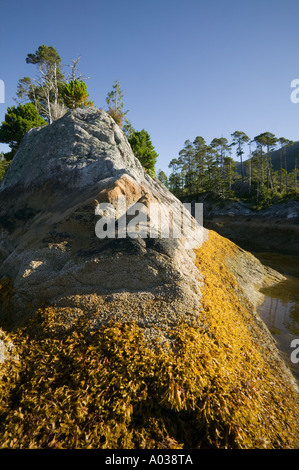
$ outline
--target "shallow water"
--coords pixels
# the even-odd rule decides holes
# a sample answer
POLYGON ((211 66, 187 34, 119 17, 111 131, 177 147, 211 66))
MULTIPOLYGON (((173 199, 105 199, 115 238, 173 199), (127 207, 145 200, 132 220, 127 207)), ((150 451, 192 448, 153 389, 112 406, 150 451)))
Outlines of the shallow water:
POLYGON ((292 340, 297 339, 299 342, 299 256, 295 256, 276 253, 253 253, 262 263, 275 269, 287 277, 287 279, 273 286, 262 289, 260 290, 265 296, 265 301, 258 309, 259 314, 268 327, 276 341, 282 356, 299 383, 299 363, 292 362, 291 355, 299 357, 298 344, 295 348, 291 346, 292 340), (298 353, 294 354, 297 349, 298 353))

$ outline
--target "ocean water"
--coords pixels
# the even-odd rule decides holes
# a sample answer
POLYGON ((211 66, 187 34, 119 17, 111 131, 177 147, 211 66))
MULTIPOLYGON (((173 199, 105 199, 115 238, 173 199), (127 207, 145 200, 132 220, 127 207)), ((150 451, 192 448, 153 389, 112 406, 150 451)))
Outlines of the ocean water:
POLYGON ((287 279, 273 286, 260 289, 265 296, 263 304, 258 308, 258 313, 265 323, 275 340, 282 356, 299 384, 299 362, 297 362, 299 357, 299 257, 277 253, 253 253, 262 263, 275 269, 284 275, 287 279), (297 340, 297 346, 294 347, 294 340, 297 340))

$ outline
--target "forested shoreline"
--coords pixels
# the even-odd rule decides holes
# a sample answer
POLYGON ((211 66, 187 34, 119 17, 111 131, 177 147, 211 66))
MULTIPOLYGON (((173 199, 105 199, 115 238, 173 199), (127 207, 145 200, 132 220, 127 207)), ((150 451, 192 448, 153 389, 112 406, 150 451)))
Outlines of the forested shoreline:
POLYGON ((169 190, 179 198, 194 197, 207 193, 211 199, 222 201, 227 200, 244 200, 258 207, 291 199, 298 198, 298 176, 299 152, 294 158, 294 167, 290 172, 289 149, 294 146, 294 142, 282 137, 278 138, 270 132, 260 134, 251 139, 243 132, 237 131, 231 134, 231 141, 224 137, 213 139, 209 145, 202 136, 197 136, 193 141, 186 140, 183 148, 179 153, 178 157, 171 160, 169 166, 171 173, 168 178, 163 171, 159 171, 158 176, 163 183, 168 186, 169 190), (277 149, 279 153, 279 168, 274 171, 272 159, 272 155, 277 149), (232 157, 234 151, 236 159, 232 157), (244 155, 249 158, 244 160, 244 155))

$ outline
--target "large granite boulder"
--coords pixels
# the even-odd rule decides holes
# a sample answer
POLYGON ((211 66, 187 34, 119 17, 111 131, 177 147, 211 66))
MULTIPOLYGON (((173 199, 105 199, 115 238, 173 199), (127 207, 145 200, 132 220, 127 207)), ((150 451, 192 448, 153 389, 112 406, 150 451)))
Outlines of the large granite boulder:
MULTIPOLYGON (((196 230, 186 226, 185 235, 174 238, 158 238, 160 228, 166 227, 165 216, 172 210, 175 225, 179 219, 182 205, 157 179, 153 180, 144 171, 139 161, 134 155, 123 133, 110 116, 103 112, 86 108, 69 112, 63 118, 44 128, 31 130, 25 137, 0 187, 0 216, 1 230, 0 253, 0 278, 13 279, 14 294, 9 315, 10 321, 15 322, 24 318, 28 310, 43 304, 75 307, 82 310, 90 310, 103 304, 101 321, 111 317, 111 309, 118 318, 136 320, 140 324, 176 324, 180 315, 192 319, 199 309, 201 277, 192 260, 194 253, 189 249, 188 242, 193 248, 200 246, 207 233, 198 223, 196 230), (147 213, 150 205, 156 203, 163 208, 162 220, 155 238, 128 236, 100 239, 96 232, 97 223, 101 218, 101 207, 102 203, 109 203, 111 207, 122 211, 122 217, 130 210, 130 215, 126 215, 128 225, 136 210, 140 206, 147 213)), ((191 220, 189 212, 185 211, 187 218, 191 220)))
MULTIPOLYGON (((255 307, 263 299, 259 291, 263 285, 280 281, 283 277, 266 267, 252 256, 213 232, 203 228, 199 210, 195 220, 186 209, 157 179, 150 178, 134 155, 124 133, 107 113, 89 107, 70 111, 65 116, 44 128, 32 129, 24 138, 0 186, 0 326, 14 332, 43 308, 53 308, 68 332, 78 321, 92 321, 90 325, 95 332, 104 325, 137 323, 152 349, 158 338, 167 350, 174 343, 174 329, 183 324, 181 333, 188 336, 188 328, 195 328, 201 333, 190 333, 191 353, 184 356, 185 365, 194 359, 192 369, 188 365, 186 373, 195 374, 197 387, 191 387, 190 394, 198 397, 187 400, 187 390, 179 389, 172 372, 154 390, 165 390, 171 414, 166 408, 165 421, 161 429, 166 429, 168 420, 182 419, 187 427, 195 422, 201 436, 205 425, 198 419, 214 388, 225 404, 227 396, 234 411, 234 425, 221 415, 222 426, 230 436, 226 442, 237 442, 236 446, 246 447, 245 437, 248 432, 246 423, 251 423, 251 442, 257 442, 261 447, 282 446, 289 441, 277 438, 276 431, 268 440, 253 435, 261 412, 266 419, 273 404, 276 422, 281 421, 281 409, 273 402, 271 389, 288 398, 289 389, 296 390, 296 383, 280 357, 272 337, 256 313, 255 307), (243 408, 250 396, 258 396, 258 404, 251 420, 250 407, 243 414, 241 427, 236 421, 236 396, 241 397, 244 392, 243 408), (205 347, 218 354, 218 360, 210 355, 205 357, 205 347), (173 405, 179 414, 183 408, 189 412, 177 418, 172 409, 173 405), (265 379, 261 389, 260 370, 265 371, 265 379), (266 390, 259 397, 258 390, 266 390), (260 403, 266 403, 263 412, 260 403)), ((7 412, 4 426, 10 436, 0 442, 51 447, 58 434, 61 446, 68 446, 64 432, 58 433, 52 441, 45 430, 42 436, 31 423, 20 440, 12 423, 23 423, 22 412, 7 412)), ((117 428, 114 414, 111 418, 111 429, 97 442, 112 442, 111 445, 123 445, 108 439, 116 430, 127 435, 127 425, 122 424, 117 428)), ((207 442, 212 446, 222 446, 218 429, 213 429, 213 438, 196 437, 187 442, 207 442)), ((50 378, 55 390, 65 394, 60 377, 50 378)), ((85 422, 81 447, 93 433, 85 422)), ((123 374, 136 359, 126 355, 123 374)), ((128 420, 134 411, 130 405, 124 419, 128 420)), ((29 342, 28 356, 39 357, 39 350, 31 353, 29 342)), ((35 378, 32 383, 42 384, 43 376, 35 378)), ((5 354, 1 354, 4 344, 0 336, 0 360, 5 354)), ((144 380, 152 384, 152 371, 144 380)), ((268 427, 266 421, 261 424, 262 431, 268 427)), ((146 441, 158 445, 154 437, 146 441)), ((151 368, 151 359, 143 366, 151 368)), ((49 343, 40 342, 41 349, 49 343)), ((44 355, 52 360, 51 352, 44 355)), ((156 417, 149 418, 152 426, 156 417)), ((74 362, 78 365, 84 355, 74 362)), ((112 368, 108 375, 117 373, 112 368)), ((50 366, 43 369, 47 375, 50 366)), ((141 412, 141 421, 147 417, 141 412)), ((37 423, 37 429, 46 429, 37 423)), ((290 421, 283 428, 289 429, 290 421)), ((212 406, 218 407, 218 400, 212 406)))

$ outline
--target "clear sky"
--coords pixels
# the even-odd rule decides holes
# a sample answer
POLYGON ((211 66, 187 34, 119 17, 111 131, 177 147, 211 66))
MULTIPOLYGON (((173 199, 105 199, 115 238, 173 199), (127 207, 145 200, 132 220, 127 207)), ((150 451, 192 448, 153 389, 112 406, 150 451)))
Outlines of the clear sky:
MULTIPOLYGON (((119 80, 124 93, 124 107, 129 110, 128 117, 135 129, 148 131, 159 156, 157 166, 169 174, 168 163, 177 156, 187 139, 194 140, 199 134, 209 143, 215 137, 231 138, 231 133, 237 130, 244 131, 252 138, 262 132, 268 131, 295 141, 299 139, 299 105, 291 102, 291 81, 299 77, 299 4, 298 0, 88 0, 0 0, 0 77, 5 83, 5 103, 0 105, 0 121, 4 120, 6 108, 14 104, 18 79, 24 76, 36 76, 35 67, 24 62, 28 53, 34 53, 41 44, 55 47, 66 66, 80 55, 79 70, 91 78, 87 82, 90 98, 99 107, 105 107, 105 99, 115 79, 119 80)), ((0 143, 0 151, 8 148, 0 143)))

